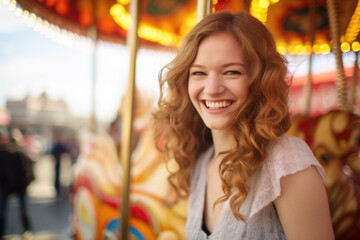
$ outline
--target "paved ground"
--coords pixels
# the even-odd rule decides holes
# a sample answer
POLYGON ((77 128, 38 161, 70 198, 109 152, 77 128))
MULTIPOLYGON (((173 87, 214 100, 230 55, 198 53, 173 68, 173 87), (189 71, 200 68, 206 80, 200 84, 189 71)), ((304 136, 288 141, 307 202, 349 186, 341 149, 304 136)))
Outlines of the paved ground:
MULTIPOLYGON (((62 172, 61 181, 64 184, 62 197, 58 200, 55 196, 55 191, 53 187, 53 163, 52 158, 48 156, 44 156, 37 161, 34 165, 34 169, 36 180, 28 187, 28 203, 31 223, 32 225, 32 234, 26 239, 43 240, 67 240, 71 239, 71 232, 70 216, 71 210, 69 188, 71 180, 71 170, 70 161, 65 158, 61 167, 62 172)), ((22 228, 20 218, 20 214, 16 196, 11 196, 8 203, 6 230, 6 235, 5 239, 10 239, 14 240, 21 239, 25 239, 21 235, 22 228)))

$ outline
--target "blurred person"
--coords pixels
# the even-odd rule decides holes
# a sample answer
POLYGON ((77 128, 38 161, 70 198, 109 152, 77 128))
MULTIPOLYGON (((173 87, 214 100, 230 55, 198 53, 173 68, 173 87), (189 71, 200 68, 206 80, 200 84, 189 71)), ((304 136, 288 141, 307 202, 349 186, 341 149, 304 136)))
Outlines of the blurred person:
POLYGON ((71 163, 74 164, 76 162, 80 152, 80 148, 78 138, 76 134, 72 134, 70 138, 67 142, 66 146, 70 157, 71 159, 71 163))
POLYGON ((20 146, 24 148, 24 150, 27 150, 23 147, 25 147, 25 140, 23 135, 19 129, 17 128, 12 128, 11 131, 11 136, 14 142, 15 142, 20 146))
POLYGON ((32 161, 23 148, 18 144, 16 140, 21 140, 21 136, 18 130, 15 135, 9 138, 9 134, 4 130, 0 132, 0 209, 0 235, 2 240, 3 238, 5 229, 5 225, 7 200, 10 194, 16 194, 19 200, 21 218, 23 229, 23 233, 26 238, 31 238, 31 227, 29 215, 27 207, 27 192, 26 194, 27 187, 34 179, 34 175, 32 167, 32 161))
POLYGON ((55 162, 54 169, 55 176, 54 177, 54 185, 56 192, 56 196, 57 198, 61 198, 61 186, 60 179, 61 159, 64 153, 69 153, 68 149, 64 141, 63 136, 61 133, 56 133, 54 138, 54 142, 51 148, 50 153, 54 158, 55 162))
POLYGON ((185 38, 174 60, 164 67, 159 75, 160 93, 157 110, 154 114, 156 141, 165 143, 159 148, 164 154, 169 164, 177 164, 170 173, 169 180, 181 196, 188 197, 188 206, 186 226, 187 240, 216 239, 334 239, 334 236, 325 186, 323 180, 323 169, 305 142, 298 138, 285 135, 290 126, 290 113, 288 107, 288 98, 289 84, 286 80, 287 68, 285 58, 277 52, 276 46, 272 35, 261 22, 249 14, 242 12, 233 14, 225 11, 208 15, 193 28, 185 38))

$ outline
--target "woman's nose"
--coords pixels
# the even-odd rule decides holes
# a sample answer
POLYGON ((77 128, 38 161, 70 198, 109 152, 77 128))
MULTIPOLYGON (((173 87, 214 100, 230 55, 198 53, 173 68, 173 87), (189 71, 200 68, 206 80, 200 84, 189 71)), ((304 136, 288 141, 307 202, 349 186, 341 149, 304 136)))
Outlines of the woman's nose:
POLYGON ((221 79, 217 74, 213 73, 212 73, 208 75, 206 80, 205 82, 204 93, 211 95, 218 94, 223 92, 225 88, 222 83, 221 79))

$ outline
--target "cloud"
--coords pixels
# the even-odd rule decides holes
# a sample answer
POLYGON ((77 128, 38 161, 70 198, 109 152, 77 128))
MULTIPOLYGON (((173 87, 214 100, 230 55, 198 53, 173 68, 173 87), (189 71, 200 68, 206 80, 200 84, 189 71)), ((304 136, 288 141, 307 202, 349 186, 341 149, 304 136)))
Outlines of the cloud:
POLYGON ((42 59, 30 58, 29 59, 23 58, 18 58, 20 59, 15 59, 3 61, 0 66, 0 78, 3 79, 10 79, 15 77, 28 76, 33 76, 31 77, 41 74, 48 74, 52 72, 52 68, 53 68, 52 64, 48 61, 42 59))

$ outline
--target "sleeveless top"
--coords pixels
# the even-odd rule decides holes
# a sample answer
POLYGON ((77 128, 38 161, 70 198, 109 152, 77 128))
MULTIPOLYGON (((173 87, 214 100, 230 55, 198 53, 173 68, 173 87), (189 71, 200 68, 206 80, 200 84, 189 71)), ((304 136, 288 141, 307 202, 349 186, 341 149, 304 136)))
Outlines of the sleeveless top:
POLYGON ((207 162, 213 155, 214 149, 211 147, 201 154, 198 158, 190 177, 190 193, 188 201, 188 206, 186 226, 186 230, 187 240, 220 239, 246 239, 257 240, 286 239, 282 226, 277 214, 273 201, 280 196, 281 189, 280 184, 280 178, 303 170, 314 165, 323 179, 323 169, 306 143, 297 137, 282 135, 279 142, 274 143, 269 146, 266 160, 261 168, 257 169, 250 178, 248 183, 250 190, 246 199, 240 209, 240 213, 245 216, 246 222, 244 222, 235 218, 230 208, 229 199, 224 202, 221 212, 215 223, 213 231, 209 236, 202 230, 206 185, 206 166, 207 162))

